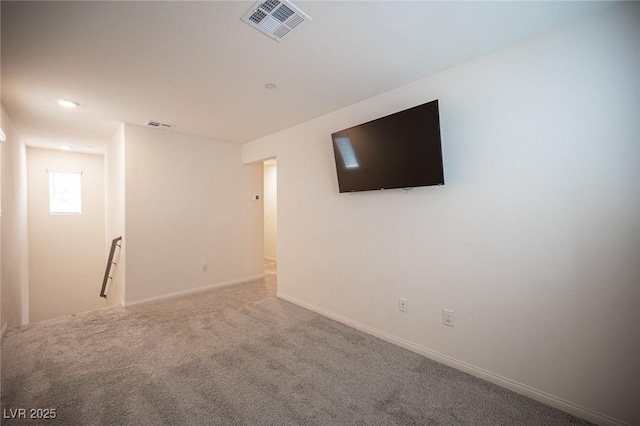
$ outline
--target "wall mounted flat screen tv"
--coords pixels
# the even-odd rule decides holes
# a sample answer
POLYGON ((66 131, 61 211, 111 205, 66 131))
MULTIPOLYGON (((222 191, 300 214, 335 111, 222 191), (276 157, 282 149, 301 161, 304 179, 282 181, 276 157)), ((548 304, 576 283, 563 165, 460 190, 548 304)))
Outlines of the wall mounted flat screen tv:
POLYGON ((424 104, 337 132, 332 134, 334 153, 340 193, 349 192, 438 185, 444 185, 444 176, 440 133, 438 99, 424 104))

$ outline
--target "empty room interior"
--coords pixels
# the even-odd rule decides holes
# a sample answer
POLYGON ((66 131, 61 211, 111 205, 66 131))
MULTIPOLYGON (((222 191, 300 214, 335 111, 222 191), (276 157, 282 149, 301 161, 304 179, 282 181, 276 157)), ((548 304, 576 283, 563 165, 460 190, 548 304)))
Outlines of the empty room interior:
POLYGON ((174 2, 4 1, 0 2, 1 358, 2 423, 96 424, 640 425, 640 2, 225 1, 174 2))

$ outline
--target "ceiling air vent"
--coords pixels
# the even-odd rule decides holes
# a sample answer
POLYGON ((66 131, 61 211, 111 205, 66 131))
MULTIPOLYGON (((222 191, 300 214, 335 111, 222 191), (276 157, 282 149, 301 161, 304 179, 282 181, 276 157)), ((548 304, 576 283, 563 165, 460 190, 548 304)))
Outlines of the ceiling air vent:
POLYGON ((287 0, 265 0, 257 3, 240 19, 273 39, 279 41, 286 36, 295 28, 305 21, 310 21, 311 18, 290 2, 287 0))
POLYGON ((149 120, 144 124, 144 126, 149 127, 160 129, 168 130, 172 129, 176 126, 175 125, 149 120))

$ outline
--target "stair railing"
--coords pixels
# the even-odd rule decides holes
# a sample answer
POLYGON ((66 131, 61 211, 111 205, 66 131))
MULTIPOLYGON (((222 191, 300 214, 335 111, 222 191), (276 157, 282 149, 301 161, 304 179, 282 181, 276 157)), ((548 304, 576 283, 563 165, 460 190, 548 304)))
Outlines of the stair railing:
POLYGON ((122 236, 119 237, 114 239, 113 238, 112 242, 108 260, 103 281, 101 290, 100 297, 107 298, 106 291, 107 284, 108 280, 113 278, 110 275, 112 265, 117 265, 113 260, 116 248, 116 247, 121 247, 120 241, 122 240, 122 236))

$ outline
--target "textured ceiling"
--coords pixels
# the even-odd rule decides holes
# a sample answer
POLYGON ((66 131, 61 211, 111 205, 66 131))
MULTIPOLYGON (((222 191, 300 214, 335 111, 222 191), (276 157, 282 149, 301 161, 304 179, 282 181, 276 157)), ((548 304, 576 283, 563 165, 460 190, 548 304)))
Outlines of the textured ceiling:
POLYGON ((1 1, 1 100, 27 145, 56 147, 64 143, 79 151, 100 152, 120 122, 142 124, 151 119, 177 125, 172 131, 210 137, 222 141, 244 143, 327 113, 499 49, 602 9, 609 4, 598 2, 312 2, 302 1, 295 3, 313 19, 278 44, 239 19, 255 2, 21 2, 1 1), (61 97, 81 103, 75 111, 61 108, 54 101, 61 97), (273 91, 264 88, 266 82, 278 85, 273 91))

